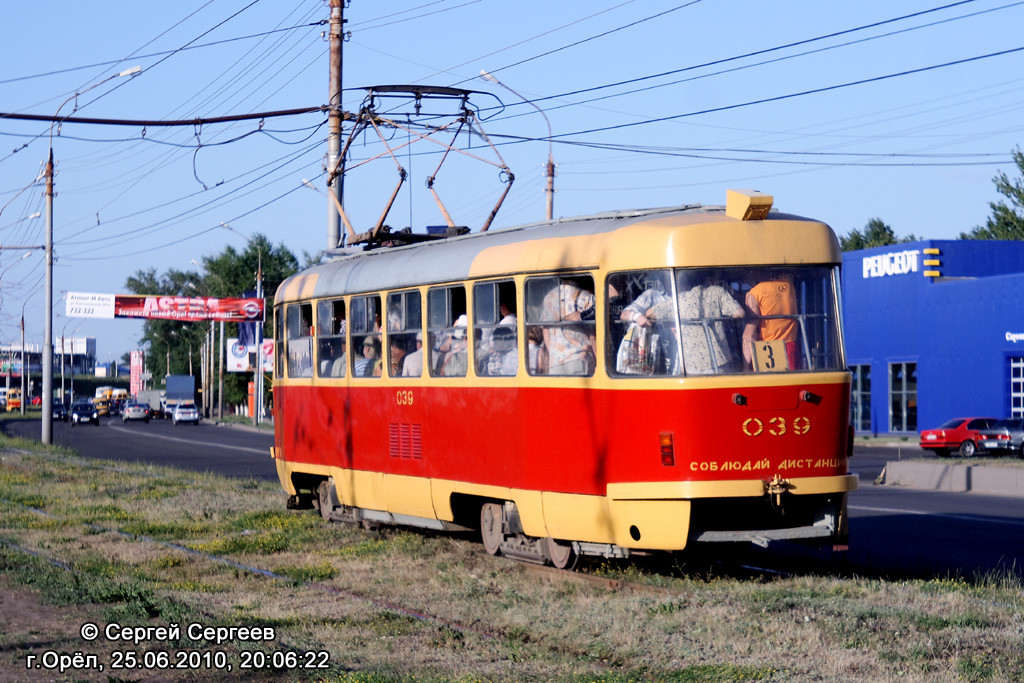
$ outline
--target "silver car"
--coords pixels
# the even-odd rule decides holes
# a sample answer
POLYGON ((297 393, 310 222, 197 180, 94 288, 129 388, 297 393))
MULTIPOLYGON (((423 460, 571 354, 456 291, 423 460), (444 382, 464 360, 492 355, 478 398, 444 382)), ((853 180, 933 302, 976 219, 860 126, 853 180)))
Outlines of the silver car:
POLYGON ((198 424, 200 419, 199 411, 194 403, 190 402, 178 403, 172 414, 172 419, 175 426, 183 422, 190 422, 194 424, 198 424))
POLYGON ((150 421, 150 412, 147 404, 135 402, 130 402, 126 404, 121 412, 123 422, 126 423, 132 420, 142 420, 147 423, 150 421))
POLYGON ((1010 418, 997 421, 989 427, 979 430, 978 448, 988 454, 1012 454, 1019 458, 1024 458, 1024 418, 1010 418))

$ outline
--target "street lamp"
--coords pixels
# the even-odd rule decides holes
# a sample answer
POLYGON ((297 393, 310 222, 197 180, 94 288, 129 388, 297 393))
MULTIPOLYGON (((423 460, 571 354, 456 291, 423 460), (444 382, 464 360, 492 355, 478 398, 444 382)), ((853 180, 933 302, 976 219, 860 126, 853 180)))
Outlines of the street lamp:
POLYGON ((115 78, 137 75, 142 70, 140 66, 135 66, 104 79, 70 96, 58 107, 51 123, 49 134, 49 151, 44 173, 46 188, 45 196, 46 236, 45 248, 46 256, 45 292, 46 299, 45 306, 44 340, 42 364, 43 377, 42 398, 42 426, 41 441, 45 444, 52 444, 53 334, 52 324, 53 312, 52 292, 53 288, 53 184, 54 174, 53 151, 53 134, 54 124, 60 121, 60 111, 71 100, 115 78))
MULTIPOLYGON (((263 334, 263 321, 257 324, 257 365, 254 376, 256 395, 255 407, 253 419, 254 426, 259 426, 261 414, 263 410, 263 360, 262 356, 263 334)), ((256 277, 257 293, 257 298, 263 301, 262 264, 262 250, 258 242, 235 229, 227 223, 221 222, 222 227, 242 237, 251 245, 256 247, 258 254, 258 265, 256 277)), ((264 301, 264 316, 266 316, 266 310, 264 301)))
POLYGON ((550 122, 544 111, 532 101, 527 99, 507 85, 501 82, 491 74, 485 70, 481 70, 480 75, 484 80, 489 81, 504 88, 535 108, 543 116, 548 128, 549 155, 546 167, 546 212, 547 220, 552 221, 553 215, 554 175, 555 165, 553 159, 553 144, 552 140, 553 136, 550 122))

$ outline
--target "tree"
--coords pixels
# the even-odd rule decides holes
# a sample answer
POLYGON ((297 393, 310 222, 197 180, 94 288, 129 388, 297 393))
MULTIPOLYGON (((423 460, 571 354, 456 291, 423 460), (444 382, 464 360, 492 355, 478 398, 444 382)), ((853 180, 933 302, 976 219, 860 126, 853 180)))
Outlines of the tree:
POLYGON ((915 241, 919 239, 913 235, 902 238, 897 237, 891 227, 878 218, 872 218, 867 222, 863 234, 859 229, 854 229, 846 236, 839 236, 842 251, 852 251, 881 246, 885 246, 915 241))
POLYGON ((959 239, 1024 240, 1024 168, 1024 156, 1019 147, 1013 153, 1013 160, 1023 176, 1012 181, 1006 174, 1001 172, 993 180, 999 193, 1010 200, 1010 206, 1003 202, 989 202, 992 213, 985 225, 976 227, 969 232, 960 234, 959 239))
MULTIPOLYGON (((256 272, 262 265, 263 291, 268 304, 263 336, 272 337, 272 319, 273 295, 282 281, 299 270, 296 256, 282 243, 274 247, 263 234, 256 234, 242 253, 229 246, 216 256, 202 258, 203 275, 195 270, 182 271, 170 269, 159 277, 155 268, 138 271, 126 280, 126 288, 133 293, 143 295, 238 297, 256 290, 256 272)), ((189 374, 189 354, 193 354, 193 370, 198 366, 198 354, 209 324, 154 319, 144 321, 141 343, 149 348, 146 359, 147 370, 156 378, 171 374, 189 374)), ((225 403, 241 403, 246 399, 249 377, 231 373, 225 373, 225 403)), ((238 324, 230 323, 225 326, 226 337, 238 336, 238 324)))

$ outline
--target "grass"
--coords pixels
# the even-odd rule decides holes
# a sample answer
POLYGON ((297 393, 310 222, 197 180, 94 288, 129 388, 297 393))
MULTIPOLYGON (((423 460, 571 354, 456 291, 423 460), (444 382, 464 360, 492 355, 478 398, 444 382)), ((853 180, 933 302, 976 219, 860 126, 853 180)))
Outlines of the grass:
MULTIPOLYGON (((484 683, 515 680, 575 683, 786 681, 1002 681, 1023 679, 1024 592, 1019 577, 1009 574, 893 582, 879 578, 807 575, 784 578, 729 578, 704 570, 655 573, 643 565, 609 561, 590 565, 595 573, 653 587, 651 591, 617 592, 572 581, 538 582, 519 565, 482 555, 479 546, 450 536, 395 530, 378 533, 338 524, 325 525, 316 513, 288 511, 277 484, 235 480, 128 463, 109 469, 64 453, 0 439, 0 573, 38 591, 41 601, 96 611, 101 622, 157 626, 173 624, 272 626, 278 635, 273 643, 225 643, 236 658, 244 650, 327 650, 332 664, 330 671, 289 672, 289 679, 348 683, 484 683), (281 578, 250 572, 245 566, 266 570, 281 578)), ((0 634, 1 663, 22 664, 29 645, 0 634)), ((224 680, 218 672, 192 672, 190 680, 224 680)))

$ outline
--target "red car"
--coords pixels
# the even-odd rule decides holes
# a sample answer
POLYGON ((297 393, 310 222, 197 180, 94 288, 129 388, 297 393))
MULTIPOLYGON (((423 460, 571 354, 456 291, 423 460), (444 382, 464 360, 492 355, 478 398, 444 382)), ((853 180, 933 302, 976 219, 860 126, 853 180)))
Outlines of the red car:
POLYGON ((36 396, 31 399, 31 405, 41 405, 42 401, 41 397, 40 396, 36 396))
POLYGON ((980 417, 954 418, 944 423, 935 429, 922 431, 919 444, 922 449, 934 451, 938 457, 948 457, 952 451, 956 450, 961 457, 973 457, 978 449, 977 445, 980 438, 979 430, 986 429, 996 422, 996 418, 980 417))

